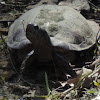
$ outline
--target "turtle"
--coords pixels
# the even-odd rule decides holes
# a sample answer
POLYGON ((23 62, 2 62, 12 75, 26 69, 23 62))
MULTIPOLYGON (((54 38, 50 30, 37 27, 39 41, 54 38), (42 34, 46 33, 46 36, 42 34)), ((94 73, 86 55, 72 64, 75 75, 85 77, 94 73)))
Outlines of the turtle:
POLYGON ((14 22, 10 27, 9 29, 7 41, 7 44, 11 51, 11 53, 17 67, 20 66, 23 60, 28 53, 32 50, 34 50, 35 55, 39 62, 48 62, 53 59, 57 66, 58 65, 59 65, 66 67, 67 70, 70 75, 74 77, 76 74, 72 69, 69 64, 69 62, 74 61, 76 58, 76 53, 74 52, 80 52, 86 50, 88 50, 94 46, 96 42, 96 36, 98 32, 99 28, 99 25, 93 21, 86 20, 79 12, 72 8, 67 6, 49 5, 42 5, 30 10, 22 15, 17 19, 14 22), (34 36, 34 40, 33 38, 34 36))

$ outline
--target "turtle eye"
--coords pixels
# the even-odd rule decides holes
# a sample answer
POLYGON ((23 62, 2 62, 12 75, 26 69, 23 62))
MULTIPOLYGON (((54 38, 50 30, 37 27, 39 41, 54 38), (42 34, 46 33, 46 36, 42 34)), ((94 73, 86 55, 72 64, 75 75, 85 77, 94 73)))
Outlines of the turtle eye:
POLYGON ((34 26, 34 29, 38 30, 40 28, 38 26, 34 26))

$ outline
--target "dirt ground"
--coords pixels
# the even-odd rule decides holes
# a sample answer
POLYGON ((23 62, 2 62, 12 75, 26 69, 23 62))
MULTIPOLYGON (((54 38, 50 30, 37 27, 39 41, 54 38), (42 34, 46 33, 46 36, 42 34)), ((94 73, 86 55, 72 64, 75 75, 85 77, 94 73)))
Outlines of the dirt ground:
MULTIPOLYGON (((83 92, 85 89, 83 88, 79 88, 77 89, 75 88, 70 90, 68 90, 69 86, 70 87, 67 83, 69 82, 70 83, 76 80, 75 83, 78 79, 80 82, 79 78, 75 78, 74 80, 70 80, 66 83, 59 82, 55 83, 51 82, 49 87, 48 84, 47 79, 46 82, 44 84, 40 82, 41 83, 34 84, 21 78, 20 78, 21 76, 18 72, 17 74, 15 67, 14 69, 13 61, 10 56, 9 49, 7 46, 5 41, 7 37, 8 33, 9 26, 13 23, 15 19, 16 19, 25 12, 35 7, 41 1, 39 0, 0 0, 0 39, 0 100, 73 100, 69 98, 72 97, 74 93, 72 92, 76 92, 73 90, 76 89, 77 90, 77 93, 73 96, 76 98, 77 98, 78 95, 79 97, 78 99, 73 99, 74 100, 85 100, 83 99, 90 100, 100 100, 100 96, 99 97, 99 99, 89 99, 91 98, 95 98, 95 96, 99 95, 100 91, 100 75, 98 79, 99 82, 96 81, 94 87, 90 87, 90 84, 89 87, 90 90, 87 89, 89 91, 87 94, 83 95, 85 93, 80 93, 77 95, 78 92, 83 92), (71 92, 71 94, 68 94, 69 91, 72 91, 71 92), (65 95, 68 99, 64 99, 65 95), (58 87, 61 89, 57 89, 58 87), (49 89, 47 88, 50 88, 50 91, 49 89), (93 93, 90 93, 91 91, 93 93), (58 90, 57 92, 56 89, 58 90), (46 91, 48 90, 49 92, 46 91), (95 93, 93 92, 96 91, 95 93), (98 92, 99 90, 99 93, 96 92, 98 92), (64 86, 63 88, 63 84, 64 86), (71 96, 68 96, 69 95, 71 96)), ((97 2, 92 2, 95 4, 91 5, 90 3, 91 9, 92 10, 86 11, 81 11, 81 15, 82 13, 84 17, 88 19, 92 19, 100 25, 100 10, 99 6, 100 6, 97 2), (92 6, 95 5, 96 7, 92 6), (98 7, 98 9, 95 8, 98 7)), ((97 59, 99 63, 100 63, 100 60, 97 59)), ((87 77, 86 80, 90 81, 87 77)), ((98 72, 100 73, 100 67, 98 72)), ((86 84, 87 82, 87 81, 83 83, 86 84)), ((99 57, 100 55, 98 55, 98 59, 99 57)), ((90 64, 86 64, 89 65, 90 67, 90 64)), ((99 2, 100 4, 100 1, 98 0, 99 2)), ((92 81, 94 81, 93 78, 92 81)), ((62 0, 58 0, 60 1, 62 0)))

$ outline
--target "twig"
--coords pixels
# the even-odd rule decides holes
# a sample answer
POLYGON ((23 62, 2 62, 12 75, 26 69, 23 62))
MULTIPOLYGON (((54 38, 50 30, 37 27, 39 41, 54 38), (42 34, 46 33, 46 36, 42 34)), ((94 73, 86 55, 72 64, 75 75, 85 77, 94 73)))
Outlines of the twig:
POLYGON ((0 36, 2 40, 4 45, 7 47, 5 40, 3 38, 1 33, 0 32, 0 36))
POLYGON ((19 88, 29 90, 31 88, 29 87, 24 86, 13 84, 15 83, 11 84, 13 83, 7 83, 7 87, 8 86, 19 88))
POLYGON ((94 8, 93 9, 99 11, 100 11, 100 8, 96 6, 92 3, 89 1, 88 1, 94 8), (95 8, 96 8, 97 9, 95 9, 95 8))
MULTIPOLYGON (((0 28, 0 30, 1 34, 5 35, 9 34, 8 33, 8 28, 0 28)), ((2 41, 3 40, 2 35, 1 36, 2 41)))
POLYGON ((97 69, 95 69, 92 73, 88 75, 88 78, 92 77, 93 75, 100 71, 100 64, 97 69))
POLYGON ((96 59, 90 66, 92 68, 94 67, 92 66, 99 65, 100 63, 100 58, 96 59))
MULTIPOLYGON (((2 40, 3 44, 3 50, 5 46, 7 49, 7 45, 4 39, 3 38, 1 33, 0 32, 0 36, 2 40)), ((5 51, 5 55, 8 53, 4 50, 5 51)))
MULTIPOLYGON (((26 7, 30 5, 35 5, 37 3, 33 2, 33 3, 28 3, 28 4, 24 5, 23 4, 16 4, 16 3, 12 3, 12 4, 2 4, 2 5, 5 5, 5 6, 10 6, 10 7, 26 7)), ((0 3, 1 4, 1 3, 0 3)))
POLYGON ((63 100, 66 100, 66 94, 75 88, 73 87, 70 88, 61 93, 61 97, 65 97, 64 98, 63 100))

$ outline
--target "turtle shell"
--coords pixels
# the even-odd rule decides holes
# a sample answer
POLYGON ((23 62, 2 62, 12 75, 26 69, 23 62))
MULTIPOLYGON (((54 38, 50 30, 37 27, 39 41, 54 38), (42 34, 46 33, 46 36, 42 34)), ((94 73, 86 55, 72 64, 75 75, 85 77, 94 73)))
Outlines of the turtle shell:
POLYGON ((99 28, 98 24, 94 23, 96 22, 86 20, 79 12, 70 7, 66 6, 48 5, 44 5, 37 7, 33 9, 32 9, 21 16, 13 23, 9 29, 8 37, 7 41, 7 45, 11 48, 18 49, 20 49, 24 47, 29 44, 31 44, 29 40, 27 39, 25 33, 26 35, 26 30, 27 24, 32 23, 30 24, 38 25, 41 29, 46 30, 49 36, 50 36, 51 42, 54 47, 59 47, 63 48, 67 50, 72 50, 79 51, 87 49, 94 45, 96 41, 96 36, 98 32, 99 28))

